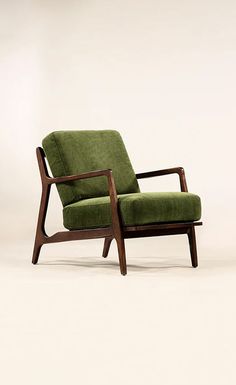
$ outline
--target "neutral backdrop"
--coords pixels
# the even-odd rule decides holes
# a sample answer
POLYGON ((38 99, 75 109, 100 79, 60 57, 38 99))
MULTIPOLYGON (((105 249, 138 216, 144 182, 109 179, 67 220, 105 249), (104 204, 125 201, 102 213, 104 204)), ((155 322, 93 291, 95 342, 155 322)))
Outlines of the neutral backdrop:
MULTIPOLYGON (((46 134, 53 130, 68 129, 118 129, 123 136, 136 172, 181 165, 185 167, 190 191, 200 194, 202 198, 205 227, 200 236, 201 245, 215 249, 230 250, 234 248, 235 192, 235 137, 236 55, 235 48, 236 30, 235 26, 236 6, 233 0, 175 1, 121 1, 17 1, 1 1, 1 161, 1 221, 5 235, 29 238, 33 235, 40 190, 40 186, 35 156, 35 149, 46 134)), ((163 180, 157 179, 144 182, 144 190, 179 188, 173 175, 163 180)))
MULTIPOLYGON (((236 376, 232 370, 235 311, 234 307, 236 246, 235 242, 236 192, 235 170, 236 84, 236 3, 232 0, 96 0, 8 0, 0 0, 0 133, 1 195, 0 204, 2 292, 3 298, 3 334, 6 344, 3 356, 16 364, 20 356, 25 356, 30 365, 36 365, 34 358, 57 356, 55 367, 60 366, 56 383, 65 383, 67 377, 73 383, 80 379, 82 384, 119 382, 130 384, 158 383, 158 375, 163 385, 193 383, 211 385, 215 366, 214 384, 235 384, 236 376), (132 241, 128 241, 128 262, 131 272, 124 280, 118 273, 116 250, 112 248, 113 263, 100 261, 102 242, 93 241, 75 245, 48 246, 42 253, 44 264, 34 267, 30 265, 41 187, 34 149, 50 131, 68 129, 117 129, 122 134, 136 172, 179 166, 185 167, 189 191, 199 194, 202 200, 204 226, 197 231, 200 265, 196 273, 185 267, 189 265, 187 243, 183 237, 132 241), (81 337, 88 362, 84 357, 82 377, 75 377, 76 356, 83 357, 77 352, 81 337), (128 340, 130 349, 121 350, 120 321, 125 346, 127 324, 123 324, 123 317, 127 318, 132 338, 128 340), (201 363, 200 378, 195 377, 202 346, 207 339, 210 350, 201 363), (44 337, 46 346, 58 317, 61 328, 48 349, 39 344, 44 337), (107 336, 102 316, 109 306, 111 311, 108 316, 114 327, 107 336), (75 332, 82 315, 73 302, 80 303, 85 315, 80 339, 75 332), (192 325, 191 333, 198 329, 199 322, 203 322, 195 340, 189 341, 184 332, 192 325), (60 298, 65 309, 75 321, 71 328, 61 313, 60 298), (177 339, 171 333, 171 322, 177 317, 177 326, 183 328, 177 339), (150 326, 153 340, 162 347, 159 351, 144 339, 150 326), (89 329, 92 316, 99 319, 100 330, 89 329), (163 315, 157 340, 154 334, 161 311, 163 315), (155 298, 161 294, 162 309, 155 309, 155 298), (92 375, 92 367, 101 368, 105 361, 109 367, 92 375), (96 307, 87 307, 92 292, 95 296, 96 307), (185 318, 183 313, 193 299, 195 304, 185 318), (182 364, 175 361, 182 346, 183 360, 182 364), (93 343, 107 346, 96 353, 93 343), (18 338, 22 350, 18 351, 13 342, 18 338), (137 358, 136 339, 140 340, 140 354, 137 358), (88 293, 77 302, 79 289, 83 292, 88 293), (104 302, 99 302, 108 291, 111 297, 104 302), (62 339, 59 354, 56 345, 57 338, 62 339), (218 342, 222 356, 215 357, 218 342), (162 363, 155 375, 156 360, 162 363), (209 329, 205 336, 204 318, 209 329), (122 307, 123 295, 128 300, 122 307), (178 318, 178 310, 182 312, 183 318, 178 318), (112 338, 118 328, 117 340, 112 338), (67 340, 63 331, 70 333, 67 340), (173 366, 177 375, 170 373, 173 366), (23 313, 26 317, 16 321, 23 313), (41 310, 35 305, 34 296, 41 310), (120 362, 120 355, 127 358, 120 362), (131 303, 138 305, 132 310, 131 303), (139 328, 133 330, 140 320, 139 328), (37 341, 31 339, 36 333, 37 341)), ((179 191, 178 176, 166 176, 141 182, 142 191, 179 191)), ((62 229, 61 203, 53 190, 47 223, 48 233, 62 229)), ((53 383, 54 367, 48 363, 38 379, 39 383, 53 383)), ((32 382, 33 374, 21 363, 21 383, 32 382)), ((6 363, 3 384, 14 383, 11 371, 6 363)))

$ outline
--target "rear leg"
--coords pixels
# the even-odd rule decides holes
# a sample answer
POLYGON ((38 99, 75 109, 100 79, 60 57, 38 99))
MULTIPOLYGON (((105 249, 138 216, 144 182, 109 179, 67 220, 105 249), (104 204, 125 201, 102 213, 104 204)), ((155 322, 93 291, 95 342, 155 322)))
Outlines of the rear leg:
POLYGON ((105 238, 103 252, 102 256, 105 258, 108 256, 109 251, 111 243, 113 239, 114 238, 105 238))

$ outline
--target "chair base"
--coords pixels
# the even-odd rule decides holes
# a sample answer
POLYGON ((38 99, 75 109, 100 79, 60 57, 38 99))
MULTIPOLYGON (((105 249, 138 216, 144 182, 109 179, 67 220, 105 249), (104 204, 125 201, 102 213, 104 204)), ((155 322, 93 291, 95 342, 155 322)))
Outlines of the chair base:
MULTIPOLYGON (((131 226, 123 227, 121 237, 117 237, 116 240, 119 257, 120 271, 122 275, 126 275, 127 271, 125 245, 125 239, 133 238, 146 237, 170 235, 185 234, 188 236, 192 266, 195 268, 198 266, 197 249, 196 245, 195 226, 200 226, 203 222, 185 222, 181 223, 170 223, 139 226, 131 226)), ((67 241, 88 239, 105 238, 103 251, 102 255, 105 259, 108 255, 111 243, 115 236, 112 227, 105 228, 65 231, 55 233, 51 236, 41 233, 39 228, 37 230, 32 260, 32 264, 37 264, 41 248, 43 244, 62 242, 67 241)))

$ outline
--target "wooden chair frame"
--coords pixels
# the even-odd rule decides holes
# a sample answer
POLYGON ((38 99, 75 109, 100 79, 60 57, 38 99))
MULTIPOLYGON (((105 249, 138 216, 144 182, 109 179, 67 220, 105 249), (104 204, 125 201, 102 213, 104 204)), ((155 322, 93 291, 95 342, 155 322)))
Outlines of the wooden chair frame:
MULTIPOLYGON (((162 223, 138 226, 123 226, 119 210, 117 193, 115 183, 111 169, 93 171, 76 175, 58 177, 54 178, 49 176, 45 160, 45 154, 42 148, 38 147, 36 151, 42 184, 42 191, 36 233, 32 261, 33 264, 37 264, 41 248, 43 244, 68 241, 77 240, 101 238, 105 238, 103 252, 103 258, 107 257, 112 240, 115 239, 117 243, 119 259, 120 271, 122 275, 126 275, 127 273, 125 245, 124 240, 127 238, 132 238, 156 236, 182 234, 187 234, 189 242, 192 265, 194 267, 198 266, 195 232, 195 226, 202 225, 202 222, 162 223), (52 184, 67 183, 81 179, 94 178, 92 177, 106 176, 108 181, 108 188, 110 199, 112 218, 112 222, 111 227, 90 229, 61 231, 49 236, 47 234, 45 230, 45 222, 48 205, 51 186, 52 184)), ((177 173, 179 176, 181 191, 187 192, 187 186, 183 167, 177 167, 168 169, 136 174, 137 179, 140 179, 177 173)))

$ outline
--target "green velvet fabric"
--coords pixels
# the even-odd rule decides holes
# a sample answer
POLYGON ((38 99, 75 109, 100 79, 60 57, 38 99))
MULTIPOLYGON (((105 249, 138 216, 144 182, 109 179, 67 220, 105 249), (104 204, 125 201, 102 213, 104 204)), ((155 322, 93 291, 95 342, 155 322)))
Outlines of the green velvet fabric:
MULTIPOLYGON (((192 193, 178 192, 157 192, 153 193, 136 193, 119 195, 119 207, 123 225, 141 225, 164 222, 171 222, 194 221, 199 220, 201 216, 201 205, 200 198, 192 193)), ((110 200, 109 196, 95 198, 82 200, 69 205, 65 206, 63 210, 64 226, 68 229, 73 230, 86 228, 105 227, 111 225, 111 217, 110 200)))
MULTIPOLYGON (((49 164, 54 177, 79 174, 91 171, 105 169, 112 169, 118 194, 123 194, 136 193, 140 191, 136 177, 120 134, 116 131, 112 130, 85 130, 83 131, 56 131, 49 134, 43 141, 43 147, 49 164)), ((82 199, 107 196, 108 192, 107 178, 104 176, 57 185, 58 192, 64 206, 82 199)))

